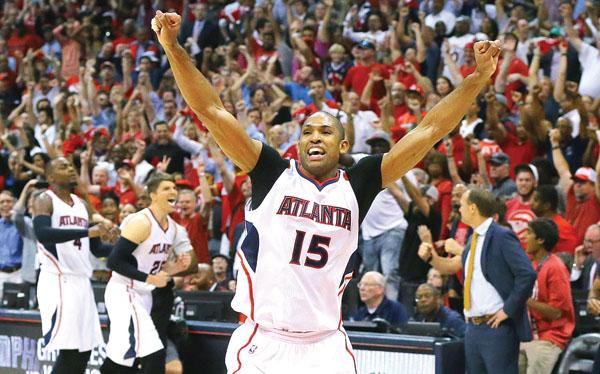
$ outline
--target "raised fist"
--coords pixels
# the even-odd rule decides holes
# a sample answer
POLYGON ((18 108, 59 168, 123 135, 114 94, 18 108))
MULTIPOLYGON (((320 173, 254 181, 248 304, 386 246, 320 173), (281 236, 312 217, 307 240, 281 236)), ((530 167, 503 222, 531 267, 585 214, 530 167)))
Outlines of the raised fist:
POLYGON ((155 16, 152 20, 151 24, 153 29, 157 35, 157 37, 161 45, 164 47, 173 45, 177 43, 177 36, 179 29, 181 25, 181 18, 178 14, 174 13, 164 13, 158 9, 155 16))
POLYGON ((502 49, 502 44, 498 41, 478 41, 474 46, 475 57, 477 65, 477 71, 482 74, 485 78, 489 78, 496 70, 499 55, 502 49))

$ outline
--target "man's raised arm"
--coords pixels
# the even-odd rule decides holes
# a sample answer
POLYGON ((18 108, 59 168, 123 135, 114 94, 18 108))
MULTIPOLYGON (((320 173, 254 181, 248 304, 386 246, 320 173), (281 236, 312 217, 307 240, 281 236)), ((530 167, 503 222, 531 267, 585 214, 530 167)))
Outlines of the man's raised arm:
POLYGON ((243 170, 248 171, 253 169, 259 157, 262 145, 260 142, 253 140, 246 134, 245 130, 229 112, 224 108, 219 96, 210 83, 196 67, 192 59, 181 45, 177 42, 177 36, 181 23, 181 17, 174 13, 163 13, 159 10, 152 21, 152 27, 155 32, 160 43, 164 49, 177 84, 184 99, 210 132, 219 146, 231 160, 243 170))
POLYGON ((467 77, 463 81, 452 93, 447 96, 434 107, 414 130, 410 132, 400 141, 384 156, 381 167, 382 179, 382 185, 385 186, 397 180, 422 159, 435 144, 457 126, 474 100, 485 86, 496 69, 499 54, 501 49, 499 42, 482 41, 475 44, 474 48, 477 65, 476 71, 467 77))

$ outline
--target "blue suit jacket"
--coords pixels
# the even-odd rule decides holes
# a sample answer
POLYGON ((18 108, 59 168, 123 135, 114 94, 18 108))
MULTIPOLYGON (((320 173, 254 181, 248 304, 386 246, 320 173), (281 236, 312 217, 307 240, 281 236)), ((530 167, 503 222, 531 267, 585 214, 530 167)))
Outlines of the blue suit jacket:
MULTIPOLYGON (((493 222, 486 233, 481 256, 481 266, 484 277, 497 291, 504 301, 503 309, 513 323, 520 341, 529 341, 533 338, 525 305, 531 294, 537 275, 521 246, 518 239, 512 230, 503 227, 493 222)), ((462 257, 463 269, 465 269, 466 260, 470 250, 471 238, 468 238, 462 257)))

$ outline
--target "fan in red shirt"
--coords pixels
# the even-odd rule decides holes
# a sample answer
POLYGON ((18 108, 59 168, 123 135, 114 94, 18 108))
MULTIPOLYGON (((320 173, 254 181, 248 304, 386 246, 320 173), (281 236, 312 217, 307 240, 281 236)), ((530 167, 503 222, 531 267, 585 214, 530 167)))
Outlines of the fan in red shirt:
POLYGON ((533 195, 531 209, 537 217, 543 217, 552 219, 557 225, 559 233, 559 239, 554 249, 554 253, 565 252, 573 254, 578 244, 575 228, 568 222, 557 212, 559 199, 557 189, 552 185, 539 185, 533 195))
POLYGON ((501 57, 498 62, 497 69, 492 77, 495 82, 495 88, 496 92, 503 92, 507 99, 509 108, 513 107, 512 96, 512 92, 520 87, 524 86, 529 73, 529 66, 516 56, 515 52, 518 41, 517 37, 512 33, 505 33, 502 38, 503 40, 503 51, 501 57))
POLYGON ((526 237, 527 241, 526 250, 537 273, 537 279, 532 294, 527 303, 532 329, 533 341, 520 344, 520 363, 530 369, 534 367, 540 369, 540 372, 551 372, 560 355, 572 337, 575 325, 575 315, 571 291, 569 272, 562 261, 552 253, 559 236, 557 226, 550 218, 539 218, 530 222, 526 237))
POLYGON ((449 175, 448 164, 445 156, 439 152, 431 151, 425 159, 425 168, 431 179, 431 185, 437 188, 439 197, 436 203, 435 207, 441 214, 442 221, 440 235, 439 239, 444 239, 448 237, 448 225, 447 225, 452 208, 452 193, 453 185, 449 175))
POLYGON ((406 99, 408 111, 402 115, 396 118, 395 124, 390 129, 393 141, 397 142, 422 120, 426 116, 426 111, 424 111, 425 98, 424 92, 420 86, 416 85, 411 85, 406 92, 406 99))
MULTIPOLYGON (((387 66, 376 62, 376 54, 375 45, 369 41, 363 40, 358 45, 360 52, 359 56, 360 60, 358 64, 350 69, 347 74, 344 81, 344 85, 347 90, 351 90, 361 95, 364 88, 368 82, 370 73, 375 70, 379 70, 380 75, 384 78, 384 80, 389 79, 389 72, 387 66)), ((382 81, 376 82, 372 92, 372 98, 378 100, 384 97, 386 93, 383 79, 382 81)))
POLYGON ((201 175, 202 180, 201 187, 204 202, 200 211, 197 202, 197 197, 194 191, 187 189, 183 189, 179 190, 177 205, 179 209, 179 213, 173 213, 172 218, 187 230, 190 241, 196 255, 198 263, 210 263, 210 258, 208 248, 208 225, 210 210, 212 206, 211 201, 211 195, 206 178, 201 175))
POLYGON ((522 164, 515 167, 517 195, 506 202, 506 209, 505 218, 519 239, 524 249, 526 245, 526 238, 529 222, 536 218, 532 208, 532 198, 534 191, 537 186, 538 176, 538 172, 535 166, 528 164, 522 164))
MULTIPOLYGON (((600 191, 597 184, 597 174, 592 168, 586 167, 580 167, 573 176, 568 189, 567 196, 566 217, 567 221, 573 225, 577 231, 578 244, 582 243, 587 228, 591 225, 600 221, 600 191)), ((563 178, 561 174, 561 183, 563 178)))

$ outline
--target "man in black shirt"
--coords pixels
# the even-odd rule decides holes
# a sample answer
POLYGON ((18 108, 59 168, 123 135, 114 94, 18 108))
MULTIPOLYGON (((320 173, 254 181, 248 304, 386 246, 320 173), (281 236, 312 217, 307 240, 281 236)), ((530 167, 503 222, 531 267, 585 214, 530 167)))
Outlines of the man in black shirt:
POLYGON ((171 138, 171 134, 167 122, 161 121, 155 124, 156 141, 147 148, 144 157, 146 161, 155 166, 165 159, 171 159, 166 170, 167 173, 184 173, 184 158, 191 158, 190 154, 181 149, 171 138))

